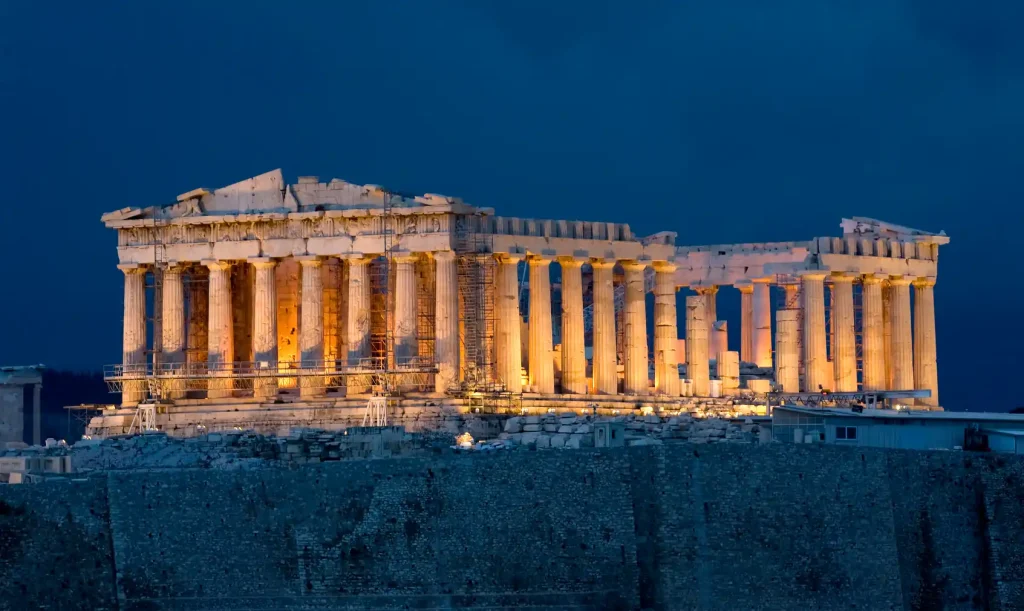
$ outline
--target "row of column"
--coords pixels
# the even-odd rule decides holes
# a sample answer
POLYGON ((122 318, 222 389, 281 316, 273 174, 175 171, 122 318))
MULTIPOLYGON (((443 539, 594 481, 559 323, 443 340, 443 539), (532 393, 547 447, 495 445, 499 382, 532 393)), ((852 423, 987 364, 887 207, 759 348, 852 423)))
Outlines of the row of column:
POLYGON ((853 283, 859 279, 862 283, 862 368, 861 389, 866 390, 903 390, 928 389, 932 397, 919 401, 925 405, 938 406, 938 400, 933 279, 914 279, 900 276, 884 277, 873 275, 827 274, 822 272, 802 274, 800 284, 800 310, 789 307, 776 312, 776 380, 785 392, 831 390, 839 392, 854 392, 858 390, 855 322, 853 299, 853 283), (824 280, 831 279, 833 348, 831 363, 826 351, 826 332, 824 312, 824 280), (801 360, 804 372, 803 386, 798 380, 801 360), (914 309, 912 317, 910 291, 914 287, 914 309))
MULTIPOLYGON (((207 317, 207 342, 208 398, 230 397, 233 389, 234 343, 231 286, 231 261, 208 261, 203 263, 209 270, 207 317)), ((145 266, 126 265, 120 267, 125 275, 123 350, 122 360, 126 379, 122 399, 123 405, 135 405, 145 397, 146 338, 145 266)), ((436 264, 435 350, 439 368, 436 382, 438 389, 446 389, 458 375, 458 301, 455 253, 438 251, 433 257, 436 264)), ((267 258, 254 258, 247 261, 255 269, 252 350, 256 368, 277 368, 278 362, 276 260, 267 258)), ((324 324, 322 259, 315 257, 297 257, 301 266, 301 319, 299 323, 299 355, 302 367, 324 367, 324 324)), ((372 293, 368 269, 372 258, 349 258, 346 339, 348 350, 343 360, 353 365, 370 356, 370 314, 372 293)), ((171 368, 185 364, 186 331, 182 266, 170 265, 163 270, 161 309, 161 362, 171 368)), ((415 271, 416 256, 395 257, 395 301, 394 352, 397 366, 417 355, 417 277, 415 271)), ((253 394, 258 398, 269 399, 277 394, 277 380, 274 376, 256 377, 253 394)), ((303 376, 299 378, 300 396, 318 396, 324 393, 324 380, 316 376, 303 376)))

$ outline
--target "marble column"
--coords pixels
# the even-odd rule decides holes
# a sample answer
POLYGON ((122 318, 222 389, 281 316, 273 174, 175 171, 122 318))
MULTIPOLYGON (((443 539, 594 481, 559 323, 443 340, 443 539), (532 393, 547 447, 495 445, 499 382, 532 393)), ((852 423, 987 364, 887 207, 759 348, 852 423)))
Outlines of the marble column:
POLYGON ((394 257, 396 271, 395 278, 394 350, 396 364, 400 366, 407 363, 418 354, 417 333, 417 280, 415 270, 417 257, 412 255, 394 257))
POLYGON ((911 318, 910 288, 911 279, 907 277, 895 276, 890 279, 891 293, 891 317, 892 335, 891 340, 893 380, 892 390, 915 390, 912 325, 911 318))
POLYGON ((553 348, 551 309, 550 268, 551 259, 532 255, 528 260, 529 268, 529 356, 528 361, 530 382, 535 392, 549 394, 554 393, 553 348))
POLYGON ((625 273, 625 307, 623 338, 624 370, 624 394, 643 395, 649 393, 649 370, 645 298, 645 279, 644 274, 647 264, 635 261, 623 261, 622 266, 625 273))
POLYGON ((593 312, 592 321, 593 333, 592 348, 594 386, 595 394, 617 395, 618 390, 613 275, 614 261, 592 259, 591 264, 593 275, 593 312))
POLYGON ((278 346, 277 319, 276 261, 269 258, 255 258, 249 260, 255 269, 253 325, 253 352, 257 373, 262 374, 254 380, 254 397, 265 400, 272 399, 277 395, 278 346))
POLYGON ((435 392, 444 393, 458 381, 459 363, 459 338, 458 281, 456 255, 453 251, 439 251, 434 253, 435 269, 435 337, 434 348, 438 371, 435 377, 435 392))
POLYGON ((559 257, 558 261, 560 265, 562 278, 561 321, 562 340, 561 353, 562 372, 561 387, 563 393, 578 394, 585 394, 587 390, 586 361, 584 338, 582 271, 583 261, 570 257, 559 257))
POLYGON ((124 292, 123 341, 123 377, 122 406, 127 407, 136 405, 146 397, 146 326, 145 269, 135 265, 118 265, 125 277, 124 292))
POLYGON ((753 362, 759 367, 772 368, 772 329, 770 291, 770 281, 766 279, 757 279, 753 283, 752 308, 753 325, 752 336, 752 354, 753 362))
MULTIPOLYGON (((192 267, 189 273, 188 292, 188 319, 186 359, 190 371, 199 370, 205 367, 208 357, 208 338, 209 270, 204 266, 198 265, 192 267)), ((205 390, 205 383, 199 382, 203 386, 205 390)))
POLYGON ((784 293, 784 308, 796 310, 798 319, 798 329, 796 338, 798 358, 798 369, 802 377, 804 370, 803 339, 803 319, 804 319, 802 294, 800 284, 788 284, 783 285, 784 293))
POLYGON ((738 285, 736 287, 740 293, 741 299, 740 361, 744 362, 754 362, 753 351, 753 331, 754 327, 753 306, 753 294, 754 288, 752 284, 738 285))
POLYGON ((233 364, 234 358, 233 335, 233 313, 230 278, 232 264, 227 261, 207 261, 206 265, 210 271, 208 315, 208 370, 210 376, 208 398, 222 398, 231 397, 233 393, 233 364))
POLYGON ((675 263, 663 262, 655 262, 654 266, 655 272, 654 336, 655 388, 658 395, 679 396, 681 390, 678 365, 678 327, 674 273, 676 269, 675 263))
POLYGON ((304 374, 299 378, 300 397, 305 398, 321 396, 325 393, 325 377, 311 374, 320 371, 324 371, 323 358, 324 333, 322 265, 322 260, 315 257, 299 257, 301 268, 301 304, 299 338, 300 367, 304 374))
POLYGON ((919 404, 934 407, 939 406, 937 380, 937 354, 935 328, 934 293, 935 280, 931 278, 922 278, 914 281, 914 320, 913 331, 914 361, 914 375, 917 388, 931 390, 931 398, 917 400, 919 404))
POLYGON ((803 340, 804 390, 808 392, 816 392, 830 387, 830 377, 827 373, 828 364, 826 350, 826 331, 824 311, 824 283, 825 273, 812 272, 801 275, 801 285, 803 304, 803 340))
POLYGON ((776 385, 780 387, 783 392, 799 392, 799 348, 797 340, 799 335, 799 311, 794 309, 784 309, 776 311, 776 335, 775 368, 776 385))
POLYGON ((857 392, 857 373, 856 340, 853 297, 853 287, 854 275, 834 274, 832 278, 832 303, 831 318, 834 327, 833 342, 834 391, 839 392, 857 392))
MULTIPOLYGON (((161 363, 165 369, 164 373, 170 373, 169 369, 181 372, 185 362, 185 301, 182 268, 172 263, 163 272, 163 283, 161 300, 162 336, 161 348, 162 352, 161 363)), ((171 388, 167 389, 167 397, 173 399, 183 398, 185 394, 186 380, 180 377, 171 379, 171 388)))
POLYGON ((357 367, 361 364, 369 365, 364 361, 370 357, 370 337, 371 323, 370 316, 372 289, 369 274, 370 259, 361 257, 348 260, 349 265, 347 333, 348 363, 349 367, 357 367))
POLYGON ((887 389, 883 329, 883 307, 881 278, 868 274, 863 277, 862 284, 862 359, 863 365, 862 386, 865 391, 878 391, 887 389))
POLYGON ((519 291, 518 264, 524 258, 517 254, 503 254, 497 256, 496 325, 496 362, 498 379, 511 392, 517 393, 522 392, 522 362, 521 317, 519 309, 519 291))
POLYGON ((706 397, 710 395, 709 348, 709 329, 707 301, 704 295, 686 296, 686 332, 685 343, 687 370, 687 377, 691 382, 693 396, 706 397))
POLYGON ((717 313, 717 294, 720 288, 716 285, 711 285, 702 289, 702 294, 704 294, 706 298, 707 314, 707 320, 709 324, 709 328, 718 320, 717 313))
POLYGON ((891 390, 895 388, 894 385, 892 358, 892 285, 886 280, 882 282, 881 290, 882 292, 882 314, 883 344, 885 375, 885 389, 891 390))

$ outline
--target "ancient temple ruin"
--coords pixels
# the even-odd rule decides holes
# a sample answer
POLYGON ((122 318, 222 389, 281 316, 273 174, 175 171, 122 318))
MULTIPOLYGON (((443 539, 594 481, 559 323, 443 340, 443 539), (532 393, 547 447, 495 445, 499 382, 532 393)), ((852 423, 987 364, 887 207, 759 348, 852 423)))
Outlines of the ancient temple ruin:
POLYGON ((290 185, 279 169, 223 188, 190 190, 168 205, 125 208, 103 215, 104 225, 117 231, 119 268, 125 273, 123 360, 105 373, 125 409, 156 399, 167 418, 177 411, 200 414, 210 406, 350 406, 371 392, 411 398, 503 394, 541 405, 580 397, 597 406, 631 397, 666 404, 684 397, 761 396, 770 391, 928 390, 923 406, 938 407, 933 288, 937 273, 938 250, 948 237, 864 218, 843 219, 841 236, 802 241, 681 247, 670 230, 641 238, 619 223, 514 218, 443 195, 404 195, 376 186, 305 177, 290 185), (741 292, 740 351, 729 351, 727 322, 718 320, 716 301, 721 286, 741 292), (676 306, 679 289, 691 288, 682 316, 676 306), (653 325, 648 325, 647 293, 653 293, 653 325))

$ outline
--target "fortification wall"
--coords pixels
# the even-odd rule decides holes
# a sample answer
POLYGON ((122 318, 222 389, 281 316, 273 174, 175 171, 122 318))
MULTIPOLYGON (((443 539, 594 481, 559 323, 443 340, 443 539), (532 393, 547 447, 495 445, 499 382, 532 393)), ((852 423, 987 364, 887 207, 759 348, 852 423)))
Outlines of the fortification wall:
POLYGON ((1024 608, 1023 462, 1012 458, 964 453, 903 452, 820 446, 677 445, 621 450, 505 453, 336 463, 285 470, 230 471, 204 470, 116 473, 85 482, 0 488, 0 609, 34 608, 45 602, 59 608, 180 609, 474 608, 526 606, 589 609, 1007 609, 1024 608))

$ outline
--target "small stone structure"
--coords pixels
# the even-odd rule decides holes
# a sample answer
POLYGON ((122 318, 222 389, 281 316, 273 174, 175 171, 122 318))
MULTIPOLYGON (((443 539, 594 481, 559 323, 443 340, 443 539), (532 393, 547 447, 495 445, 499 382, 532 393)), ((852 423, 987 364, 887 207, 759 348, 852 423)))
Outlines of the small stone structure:
POLYGON ((0 367, 0 446, 7 442, 29 442, 38 445, 42 442, 41 435, 41 411, 42 365, 34 366, 0 367), (28 392, 31 392, 31 430, 26 432, 26 409, 28 392))

